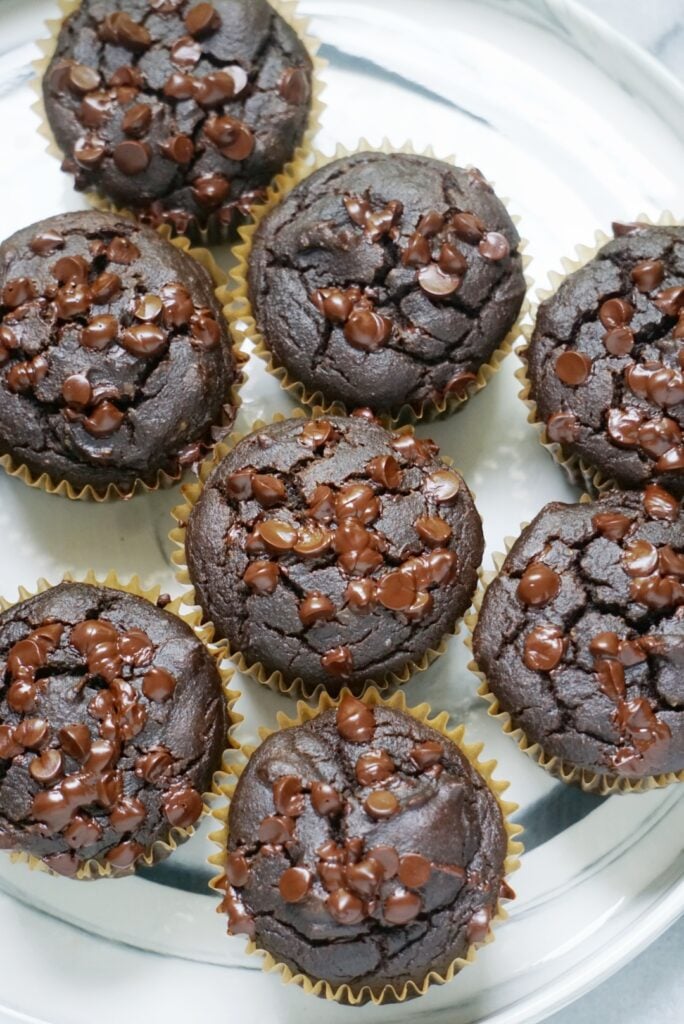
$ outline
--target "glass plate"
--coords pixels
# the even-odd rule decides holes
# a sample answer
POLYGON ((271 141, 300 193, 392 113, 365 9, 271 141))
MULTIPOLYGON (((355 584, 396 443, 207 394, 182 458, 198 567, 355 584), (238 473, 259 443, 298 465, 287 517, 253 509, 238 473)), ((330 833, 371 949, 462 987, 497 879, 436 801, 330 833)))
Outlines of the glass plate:
MULTIPOLYGON (((499 763, 498 776, 508 778, 526 830, 523 867, 513 880, 519 896, 495 940, 456 981, 404 1006, 352 1010, 316 1001, 260 972, 259 958, 245 958, 241 939, 228 939, 207 890, 208 827, 160 868, 120 882, 82 885, 41 875, 0 859, 0 1019, 66 1024, 215 1020, 316 1022, 358 1020, 530 1024, 582 993, 641 950, 680 913, 684 904, 683 862, 684 806, 680 789, 602 800, 555 783, 502 735, 477 697, 462 637, 451 642, 448 655, 406 687, 409 700, 449 710, 499 763)), ((385 137, 479 166, 509 200, 534 259, 529 271, 539 284, 578 243, 592 243, 594 229, 644 212, 653 216, 681 201, 681 87, 647 56, 567 0, 489 3, 461 0, 304 0, 329 63, 321 148, 354 147, 363 135, 376 145, 385 137)), ((64 571, 135 574, 176 594, 167 536, 178 489, 98 508, 49 497, 4 476, 0 479, 0 530, 4 536, 0 590, 8 599, 41 576, 56 582, 64 571)), ((491 554, 547 501, 577 496, 540 446, 518 399, 514 355, 490 385, 458 417, 418 430, 435 437, 475 490, 491 554)), ((1 236, 43 216, 84 205, 37 134, 30 87, 33 40, 43 34, 42 20, 57 13, 53 2, 0 1, 0 114, 4 143, 0 166, 1 236)), ((253 360, 240 419, 243 430, 258 416, 289 409, 289 400, 253 360)), ((255 740, 258 724, 275 725, 275 711, 290 704, 243 679, 244 740, 255 740)))

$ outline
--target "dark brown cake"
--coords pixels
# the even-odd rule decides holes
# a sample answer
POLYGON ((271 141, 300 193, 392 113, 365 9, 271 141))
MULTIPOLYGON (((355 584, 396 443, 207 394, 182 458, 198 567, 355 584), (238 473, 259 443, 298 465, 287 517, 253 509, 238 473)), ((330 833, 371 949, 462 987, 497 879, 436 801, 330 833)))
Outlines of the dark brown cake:
POLYGON ((310 691, 320 684, 331 692, 400 671, 440 645, 471 603, 483 550, 481 523, 468 488, 460 476, 437 458, 437 446, 408 434, 392 434, 365 417, 315 419, 292 419, 266 426, 240 441, 215 469, 191 515, 186 534, 186 559, 198 602, 220 637, 252 663, 261 663, 269 674, 279 670, 287 684, 302 679, 310 691))
POLYGON ((643 224, 615 225, 616 238, 601 248, 596 257, 562 283, 557 292, 540 306, 528 353, 531 393, 550 440, 561 444, 565 456, 576 455, 624 488, 641 488, 653 481, 682 498, 684 492, 684 227, 656 227, 643 224))
POLYGON ((123 493, 132 491, 138 479, 154 486, 161 471, 177 477, 185 465, 198 461, 214 441, 213 427, 231 425, 231 389, 241 378, 211 277, 201 265, 153 232, 126 219, 93 211, 58 215, 23 229, 0 245, 0 454, 7 454, 37 477, 46 472, 55 485, 64 480, 79 490, 89 485, 100 494, 113 484, 123 493))
POLYGON ((110 588, 63 583, 0 614, 0 849, 23 851, 43 861, 51 870, 71 877, 91 858, 119 873, 130 870, 159 840, 166 841, 172 827, 190 828, 202 814, 202 793, 209 790, 226 744, 226 715, 220 677, 215 662, 187 624, 145 600, 110 588))
POLYGON ((96 190, 153 224, 168 223, 181 234, 191 234, 210 223, 222 229, 234 229, 273 178, 291 158, 304 133, 311 104, 311 60, 299 37, 265 0, 215 0, 214 4, 189 0, 87 0, 63 23, 43 84, 46 112, 57 142, 66 155, 64 169, 75 175, 76 188, 96 190))
POLYGON ((571 505, 553 503, 546 506, 514 544, 499 575, 487 589, 474 638, 474 655, 493 693, 531 743, 539 743, 544 754, 598 774, 634 779, 684 770, 684 515, 678 500, 652 483, 643 494, 612 492, 594 503, 571 505))
POLYGON ((255 751, 240 779, 230 809, 225 901, 229 933, 246 935, 295 973, 329 982, 334 990, 346 983, 356 995, 366 986, 377 996, 390 984, 399 994, 409 981, 419 989, 430 970, 444 975, 456 958, 465 956, 470 945, 484 941, 499 898, 513 895, 503 879, 507 842, 501 810, 493 793, 454 743, 404 712, 382 707, 373 708, 346 696, 337 710, 326 711, 307 723, 273 734, 255 751))
POLYGON ((349 409, 366 405, 378 413, 396 415, 404 405, 419 413, 425 404, 441 403, 451 396, 467 396, 482 365, 488 363, 516 320, 525 292, 518 233, 506 210, 480 172, 420 156, 366 152, 336 160, 302 181, 266 216, 255 235, 249 267, 249 292, 256 323, 277 364, 311 393, 321 392, 327 402, 340 401, 349 409))

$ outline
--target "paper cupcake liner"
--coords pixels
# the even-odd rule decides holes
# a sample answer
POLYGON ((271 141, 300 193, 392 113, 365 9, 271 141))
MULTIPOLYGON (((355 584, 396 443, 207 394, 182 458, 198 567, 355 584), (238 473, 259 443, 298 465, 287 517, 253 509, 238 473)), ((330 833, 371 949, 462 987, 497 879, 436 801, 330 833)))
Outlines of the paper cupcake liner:
MULTIPOLYGON (((474 656, 473 639, 486 590, 500 573, 504 562, 518 537, 504 537, 505 553, 496 552, 492 555, 496 571, 481 571, 479 584, 474 598, 472 610, 467 613, 464 620, 469 634, 464 641, 473 656, 468 666, 469 670, 479 679, 478 695, 488 703, 488 716, 498 720, 503 732, 514 740, 522 751, 554 777, 567 784, 577 784, 586 792, 603 796, 641 792, 664 787, 676 782, 684 782, 684 771, 660 774, 639 779, 633 779, 615 774, 600 774, 588 768, 581 768, 559 757, 547 754, 539 743, 535 743, 528 739, 523 729, 515 725, 510 714, 502 708, 497 696, 491 691, 486 675, 480 668, 474 656)), ((580 499, 581 504, 593 501, 589 494, 584 494, 580 499)), ((522 523, 520 529, 521 534, 529 523, 522 523)))
MULTIPOLYGON (((138 493, 144 492, 148 493, 175 485, 184 476, 185 468, 172 475, 161 469, 152 483, 138 479, 130 489, 123 489, 111 482, 103 491, 89 484, 80 489, 65 480, 55 481, 46 472, 36 475, 25 465, 19 462, 10 454, 0 455, 0 466, 8 475, 19 479, 30 487, 73 500, 93 501, 99 503, 120 499, 129 499, 138 493)), ((164 225, 158 232, 174 246, 202 265, 209 273, 215 286, 214 293, 221 307, 225 307, 228 294, 227 276, 220 268, 208 249, 192 247, 189 239, 183 236, 172 237, 169 229, 164 225)), ((212 429, 222 435, 226 434, 232 426, 241 403, 240 390, 247 377, 244 367, 249 357, 242 352, 238 344, 233 340, 232 350, 235 367, 235 377, 227 402, 223 405, 221 419, 212 429)))
MULTIPOLYGON (((169 538, 177 550, 172 552, 171 559, 177 569, 176 579, 189 589, 182 595, 182 601, 193 609, 209 633, 210 639, 224 650, 239 671, 272 690, 293 697, 302 697, 307 700, 315 700, 327 692, 323 684, 311 685, 299 676, 288 683, 279 670, 269 672, 261 662, 248 659, 243 652, 232 648, 228 640, 217 636, 214 623, 206 619, 197 601, 186 561, 185 537, 187 524, 193 509, 200 499, 209 476, 226 455, 246 436, 268 425, 266 421, 256 419, 248 432, 234 432, 218 444, 197 470, 198 481, 182 485, 181 490, 185 501, 171 510, 171 515, 177 524, 169 533, 169 538)), ((415 675, 425 671, 446 652, 449 639, 459 635, 463 617, 444 635, 437 647, 431 648, 416 661, 408 661, 400 672, 388 672, 382 680, 369 679, 355 684, 346 683, 346 689, 360 697, 370 685, 383 692, 406 683, 415 675)), ((269 423, 277 423, 290 418, 309 419, 301 409, 294 409, 290 415, 276 413, 269 423)), ((319 408, 313 408, 312 417, 330 414, 319 408)), ((446 466, 453 466, 453 461, 446 456, 439 457, 446 466)), ((401 427, 401 433, 412 433, 412 427, 401 427)))
MULTIPOLYGON (((522 386, 518 396, 528 408, 527 420, 535 427, 540 443, 551 455, 553 459, 565 472, 571 483, 584 488, 591 495, 596 497, 611 489, 622 489, 620 484, 582 457, 562 445, 549 439, 544 421, 538 418, 537 404, 532 398, 527 354, 533 334, 540 304, 555 294, 565 279, 595 258, 599 250, 613 239, 602 230, 597 230, 592 246, 577 245, 575 258, 564 257, 561 261, 562 271, 550 271, 548 276, 549 286, 536 290, 536 303, 530 305, 530 318, 522 325, 522 332, 526 343, 515 351, 523 365, 515 371, 515 376, 522 386)), ((657 226, 674 226, 679 223, 671 212, 665 210, 655 222, 644 213, 637 215, 636 222, 657 226)))
MULTIPOLYGON (((352 1006, 400 1002, 425 994, 431 985, 448 983, 462 969, 474 961, 479 947, 491 943, 494 938, 493 928, 508 917, 500 898, 485 940, 470 946, 465 957, 455 958, 444 973, 430 970, 419 985, 410 980, 398 989, 393 985, 386 985, 378 995, 367 986, 357 989, 345 983, 335 988, 326 980, 314 980, 302 973, 295 973, 287 965, 280 963, 252 940, 247 941, 247 954, 259 953, 263 958, 262 967, 266 972, 279 972, 283 984, 297 984, 305 993, 352 1006)), ((449 729, 449 714, 444 711, 433 716, 430 704, 424 703, 411 707, 407 705, 405 694, 400 690, 385 700, 375 687, 370 687, 364 697, 364 702, 373 707, 385 707, 407 713, 423 724, 435 730, 458 747, 478 774, 484 779, 500 808, 507 837, 507 852, 504 864, 504 876, 508 876, 519 868, 524 845, 518 840, 523 828, 509 820, 519 806, 502 798, 509 782, 494 779, 493 774, 498 766, 495 760, 479 761, 484 744, 471 744, 466 740, 464 725, 449 729)), ((230 771, 216 777, 215 794, 223 804, 210 811, 219 828, 208 837, 220 848, 208 860, 218 871, 209 886, 220 895, 225 891, 225 863, 228 834, 229 807, 237 782, 254 748, 242 747, 240 762, 230 766, 230 771)), ((298 701, 295 717, 290 718, 282 712, 278 712, 278 727, 284 729, 304 724, 331 708, 336 708, 350 691, 346 688, 336 698, 322 693, 316 707, 298 701)), ((275 730, 260 729, 262 741, 275 730)))
MULTIPOLYGON (((245 341, 251 342, 255 352, 265 363, 267 371, 278 380, 281 386, 293 399, 310 408, 318 408, 328 415, 347 415, 351 410, 341 401, 328 402, 320 390, 311 391, 302 383, 291 378, 287 370, 277 363, 263 336, 259 331, 249 297, 248 282, 249 261, 255 233, 264 217, 285 198, 291 190, 314 172, 336 160, 349 157, 359 152, 374 151, 386 154, 400 153, 437 159, 432 146, 418 154, 409 142, 398 148, 385 138, 380 147, 374 147, 365 139, 361 139, 356 150, 349 150, 339 143, 332 158, 314 150, 309 159, 296 161, 274 179, 264 204, 254 208, 251 221, 238 229, 241 241, 233 250, 237 263, 231 274, 234 284, 230 303, 224 311, 236 341, 241 344, 245 341)), ((521 332, 521 324, 528 311, 527 295, 515 322, 506 337, 487 362, 481 365, 474 381, 469 384, 465 393, 446 395, 434 400, 422 400, 417 407, 406 404, 395 414, 378 412, 377 417, 385 426, 393 427, 441 418, 460 410, 472 396, 483 389, 500 368, 521 332)), ((525 253, 526 241, 522 238, 519 245, 524 270, 532 259, 525 253)), ((457 165, 456 157, 450 155, 444 161, 457 165)), ((533 281, 525 274, 527 289, 532 287, 533 281)), ((514 215, 512 219, 517 227, 520 218, 514 215)), ((500 200, 507 206, 507 200, 500 200)))
MULTIPOLYGON (((74 877, 79 880, 90 881, 102 878, 116 878, 134 874, 137 866, 151 867, 164 860, 195 834, 195 826, 186 829, 173 826, 169 830, 166 840, 156 840, 132 868, 120 870, 96 859, 87 860, 74 877)), ((217 665, 229 719, 229 725, 226 741, 226 750, 235 749, 240 745, 235 737, 235 730, 243 720, 243 716, 233 710, 240 694, 229 687, 235 671, 222 665, 223 652, 210 644, 206 628, 201 625, 195 612, 181 612, 181 599, 177 598, 165 606, 164 610, 174 615, 190 626, 197 637, 207 648, 217 665)), ((77 582, 114 589, 146 600, 153 604, 157 602, 161 589, 158 585, 147 590, 136 575, 124 584, 112 570, 103 579, 99 579, 91 569, 83 578, 77 578, 66 572, 60 582, 77 582)), ((22 586, 18 588, 18 599, 15 603, 0 596, 0 612, 5 612, 16 604, 48 591, 55 585, 41 577, 32 591, 22 586)), ((27 852, 14 850, 8 851, 11 862, 27 864, 31 870, 36 870, 52 875, 57 875, 42 860, 27 852)), ((212 781, 212 791, 203 794, 203 817, 210 813, 209 801, 224 771, 218 769, 212 781)))
MULTIPOLYGON (((320 41, 309 32, 309 19, 298 14, 298 0, 268 0, 269 4, 290 26, 297 34, 312 61, 311 104, 306 128, 302 140, 284 170, 305 160, 312 147, 313 140, 320 129, 322 115, 326 105, 320 98, 325 89, 321 74, 328 62, 319 56, 320 41)), ((58 0, 60 17, 44 21, 47 37, 36 41, 36 45, 41 52, 41 57, 31 63, 36 75, 31 83, 37 97, 32 107, 40 122, 39 132, 47 141, 46 151, 61 163, 65 156, 55 139, 47 117, 42 92, 42 80, 56 48, 58 36, 64 20, 81 6, 82 0, 58 0)), ((199 242, 203 245, 217 245, 231 241, 234 237, 234 230, 221 224, 216 218, 210 218, 205 228, 196 227, 188 233, 194 242, 199 242)), ((100 211, 114 213, 136 220, 136 214, 125 207, 120 207, 104 195, 96 191, 82 193, 90 204, 100 211)), ((170 225, 164 225, 171 235, 175 233, 170 225)))

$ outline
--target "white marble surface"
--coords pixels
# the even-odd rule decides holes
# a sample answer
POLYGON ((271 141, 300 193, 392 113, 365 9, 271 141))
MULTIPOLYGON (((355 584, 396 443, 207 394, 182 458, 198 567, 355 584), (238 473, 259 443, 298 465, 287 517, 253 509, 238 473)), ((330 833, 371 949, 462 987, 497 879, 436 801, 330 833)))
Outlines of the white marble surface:
MULTIPOLYGON (((649 1024, 656 1021, 660 1024, 680 1024, 684 1016, 684 980, 681 970, 681 957, 684 946, 684 920, 680 920, 641 956, 596 989, 548 1019, 547 1024, 649 1024)), ((649 51, 684 81, 684 0, 651 0, 647 3, 637 0, 579 0, 583 5, 649 51)))

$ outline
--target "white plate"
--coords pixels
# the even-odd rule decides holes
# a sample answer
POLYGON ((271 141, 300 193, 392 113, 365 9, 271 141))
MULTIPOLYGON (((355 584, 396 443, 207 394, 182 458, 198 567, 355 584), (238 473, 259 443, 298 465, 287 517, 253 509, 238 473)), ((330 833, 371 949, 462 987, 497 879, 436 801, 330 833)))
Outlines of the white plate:
MULTIPOLYGON (((241 939, 228 940, 206 887, 207 829, 156 872, 114 883, 80 885, 0 861, 0 1013, 4 1019, 54 1024, 111 1024, 124 1020, 154 1024, 235 1018, 242 1022, 395 1021, 531 1024, 580 994, 646 947, 684 908, 683 856, 684 804, 679 789, 602 801, 553 782, 502 736, 476 697, 461 638, 442 660, 406 688, 412 703, 426 699, 468 723, 471 739, 483 739, 520 806, 528 850, 514 884, 520 895, 496 940, 455 982, 405 1006, 351 1010, 319 1002, 259 971, 259 960, 243 956, 241 939)), ((453 0, 304 0, 329 61, 326 116, 319 144, 330 153, 338 140, 352 148, 363 134, 376 144, 387 134, 398 145, 406 139, 481 167, 520 215, 538 281, 580 242, 590 242, 595 228, 666 208, 682 211, 681 88, 647 56, 566 0, 512 0, 491 4, 453 0)), ((4 477, 0 480, 1 592, 9 598, 42 575, 55 582, 65 570, 134 573, 177 593, 169 565, 169 515, 177 490, 98 508, 51 498, 4 477)), ((462 469, 478 497, 491 554, 548 500, 574 494, 538 443, 517 397, 513 356, 493 383, 458 418, 427 428, 462 469)), ((29 63, 42 18, 54 14, 53 2, 0 2, 0 121, 6 142, 0 160, 1 236, 41 217, 83 204, 43 147, 30 111, 29 63)), ((257 365, 251 365, 242 422, 289 404, 257 365)), ((274 724, 274 710, 288 704, 246 681, 240 709, 249 716, 242 736, 254 739, 258 723, 274 724)))

